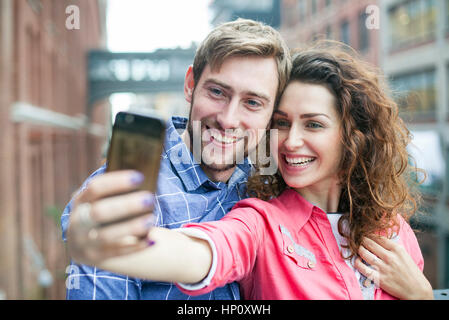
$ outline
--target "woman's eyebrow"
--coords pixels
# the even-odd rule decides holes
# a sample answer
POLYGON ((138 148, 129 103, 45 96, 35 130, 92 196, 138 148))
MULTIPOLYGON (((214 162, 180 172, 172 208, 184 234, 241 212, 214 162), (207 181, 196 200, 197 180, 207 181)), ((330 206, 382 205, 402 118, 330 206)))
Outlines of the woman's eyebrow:
POLYGON ((299 117, 302 118, 312 118, 318 116, 324 116, 330 119, 331 119, 327 114, 321 113, 309 113, 307 114, 303 114, 299 117))
POLYGON ((274 110, 274 114, 276 114, 276 113, 282 116, 287 117, 288 117, 288 114, 282 111, 278 110, 274 110))

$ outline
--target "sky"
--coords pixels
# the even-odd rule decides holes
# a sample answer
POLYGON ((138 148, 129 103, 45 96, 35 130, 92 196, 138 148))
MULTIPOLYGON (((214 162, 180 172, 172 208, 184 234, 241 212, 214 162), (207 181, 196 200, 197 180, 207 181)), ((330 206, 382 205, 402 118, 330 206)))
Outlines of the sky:
POLYGON ((209 0, 108 0, 107 32, 108 34, 108 49, 115 52, 126 51, 144 51, 151 52, 158 48, 173 48, 179 46, 185 48, 190 46, 192 42, 200 42, 207 34, 212 29, 208 22, 212 19, 208 8, 209 0))
MULTIPOLYGON (((119 52, 150 52, 160 48, 174 48, 178 47, 187 48, 191 46, 192 42, 200 42, 204 39, 211 29, 209 22, 212 18, 208 8, 210 0, 108 0, 107 25, 107 46, 110 51, 119 52)), ((125 93, 117 93, 110 97, 112 108, 112 120, 118 111, 127 110, 134 100, 136 95, 125 93)))

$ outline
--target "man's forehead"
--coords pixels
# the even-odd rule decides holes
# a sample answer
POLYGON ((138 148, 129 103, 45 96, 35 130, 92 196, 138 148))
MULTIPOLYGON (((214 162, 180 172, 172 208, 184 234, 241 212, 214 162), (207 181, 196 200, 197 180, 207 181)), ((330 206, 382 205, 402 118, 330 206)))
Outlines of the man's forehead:
POLYGON ((199 80, 200 83, 207 84, 215 84, 219 85, 223 88, 236 91, 243 92, 263 98, 267 100, 274 100, 279 85, 276 61, 274 57, 265 57, 253 56, 245 57, 238 56, 225 59, 222 63, 213 65, 209 64, 206 65, 199 80), (252 77, 250 81, 246 81, 248 76, 250 76, 252 71, 258 69, 259 73, 255 73, 256 76, 252 77), (247 61, 252 64, 251 71, 242 66, 247 61), (270 92, 272 88, 275 92, 270 92), (234 81, 236 76, 237 81, 234 81))

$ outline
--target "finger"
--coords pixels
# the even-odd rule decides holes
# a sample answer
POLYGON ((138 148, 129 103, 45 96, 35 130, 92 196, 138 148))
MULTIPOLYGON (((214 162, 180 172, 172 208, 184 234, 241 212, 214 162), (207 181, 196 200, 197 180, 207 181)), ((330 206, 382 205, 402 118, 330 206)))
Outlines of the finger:
POLYGON ((155 215, 146 215, 142 217, 135 218, 125 222, 113 224, 106 227, 98 228, 98 235, 96 240, 98 244, 104 247, 118 247, 134 245, 139 239, 146 238, 150 228, 154 225, 151 222, 155 220, 151 218, 155 215))
POLYGON ((380 267, 381 261, 378 257, 368 250, 362 245, 361 245, 358 252, 359 256, 370 265, 380 267))
POLYGON ((378 257, 383 260, 387 259, 389 254, 388 249, 387 249, 372 239, 367 237, 364 237, 362 241, 362 245, 371 252, 378 257))
POLYGON ((121 220, 130 218, 150 212, 154 209, 155 198, 153 194, 147 191, 136 191, 131 193, 102 199, 92 203, 91 210, 91 217, 94 222, 100 224, 105 224, 117 222, 121 220))
POLYGON ((392 240, 387 238, 388 237, 374 235, 370 235, 368 239, 369 239, 381 246, 387 250, 392 251, 396 248, 396 242, 392 240))
POLYGON ((362 261, 360 258, 356 258, 354 264, 355 269, 357 269, 360 273, 366 277, 370 276, 373 270, 364 263, 362 261))
POLYGON ((143 181, 144 177, 141 173, 133 170, 123 170, 119 171, 109 172, 96 177, 91 180, 84 191, 80 193, 76 199, 75 204, 86 202, 92 202, 102 198, 108 197, 129 192, 136 190, 143 181))
MULTIPOLYGON (((355 269, 356 269, 364 276, 377 286, 379 287, 380 285, 380 274, 379 269, 378 271, 376 267, 373 268, 368 266, 364 263, 362 262, 360 258, 356 258, 354 264, 355 269)), ((371 283, 365 281, 364 285, 367 286, 371 283)))

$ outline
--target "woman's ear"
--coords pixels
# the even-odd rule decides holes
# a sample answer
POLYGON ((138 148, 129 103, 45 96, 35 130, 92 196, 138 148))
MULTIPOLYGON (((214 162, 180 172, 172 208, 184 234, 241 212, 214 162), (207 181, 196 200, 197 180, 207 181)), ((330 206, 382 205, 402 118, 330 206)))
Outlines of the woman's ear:
POLYGON ((186 73, 184 84, 184 93, 186 101, 190 103, 192 102, 194 87, 195 87, 193 71, 193 67, 194 66, 190 65, 186 73))

